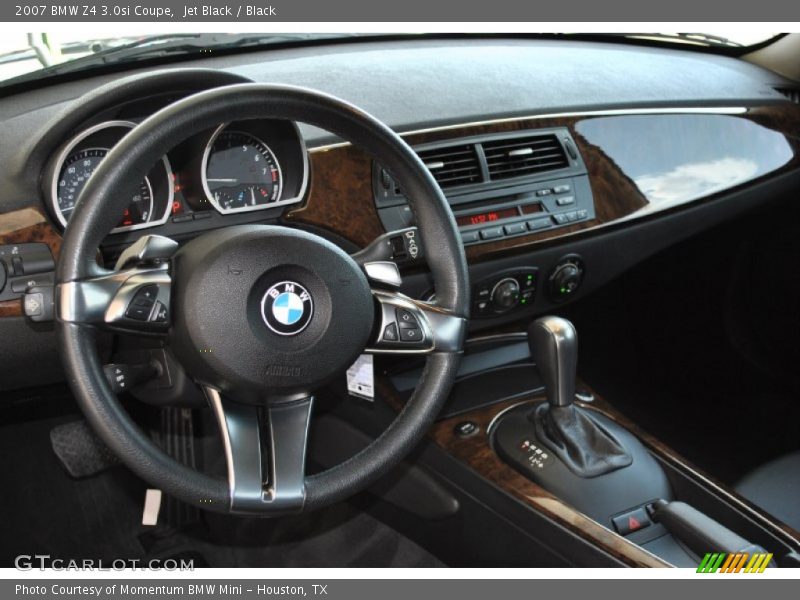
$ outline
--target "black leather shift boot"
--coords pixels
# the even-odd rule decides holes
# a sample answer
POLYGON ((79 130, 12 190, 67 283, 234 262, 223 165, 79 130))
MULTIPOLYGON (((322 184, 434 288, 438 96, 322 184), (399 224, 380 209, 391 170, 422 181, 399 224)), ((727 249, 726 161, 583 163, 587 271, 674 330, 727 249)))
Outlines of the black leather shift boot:
POLYGON ((537 406, 529 416, 536 428, 536 437, 544 443, 575 474, 582 477, 596 477, 630 465, 633 459, 616 438, 581 409, 573 404, 565 407, 555 407, 544 403, 537 406))
MULTIPOLYGON (((580 416, 588 421, 589 432, 583 431, 579 440, 571 436, 570 445, 585 448, 592 447, 592 462, 605 473, 598 476, 583 476, 576 472, 574 459, 566 452, 566 442, 558 452, 550 448, 552 443, 544 432, 539 432, 532 421, 542 403, 532 406, 526 403, 513 408, 498 417, 491 431, 492 445, 501 458, 520 472, 564 502, 608 527, 613 528, 612 517, 632 508, 644 505, 657 499, 671 500, 673 495, 664 470, 634 435, 605 416, 588 408, 578 408, 580 416), (617 456, 611 462, 619 461, 619 467, 607 468, 610 456, 617 456), (622 458, 611 450, 625 449, 622 458), (603 453, 598 453, 598 447, 604 447, 603 453)), ((581 431, 579 425, 567 429, 581 431)))

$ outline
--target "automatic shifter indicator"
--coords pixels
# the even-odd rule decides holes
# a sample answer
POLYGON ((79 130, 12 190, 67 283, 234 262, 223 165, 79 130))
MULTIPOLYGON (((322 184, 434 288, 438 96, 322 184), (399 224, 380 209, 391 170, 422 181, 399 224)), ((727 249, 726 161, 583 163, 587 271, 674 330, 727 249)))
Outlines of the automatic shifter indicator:
POLYGON ((539 445, 533 440, 526 439, 519 443, 519 449, 522 453, 531 469, 536 470, 541 470, 553 462, 553 457, 545 447, 539 445))

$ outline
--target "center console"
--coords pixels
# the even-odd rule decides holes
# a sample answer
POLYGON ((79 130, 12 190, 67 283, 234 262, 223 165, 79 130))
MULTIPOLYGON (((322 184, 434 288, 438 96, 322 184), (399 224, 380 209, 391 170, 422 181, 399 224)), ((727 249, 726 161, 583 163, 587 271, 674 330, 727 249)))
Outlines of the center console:
MULTIPOLYGON (((528 332, 487 336, 469 341, 455 388, 431 434, 437 444, 487 482, 540 517, 546 517, 606 553, 631 566, 673 566, 697 568, 706 553, 752 554, 772 553, 771 566, 798 566, 799 535, 731 491, 696 469, 671 450, 633 424, 576 377, 577 334, 569 321, 547 316, 532 323, 528 332)), ((402 405, 420 372, 407 366, 389 372, 397 409, 402 405)))

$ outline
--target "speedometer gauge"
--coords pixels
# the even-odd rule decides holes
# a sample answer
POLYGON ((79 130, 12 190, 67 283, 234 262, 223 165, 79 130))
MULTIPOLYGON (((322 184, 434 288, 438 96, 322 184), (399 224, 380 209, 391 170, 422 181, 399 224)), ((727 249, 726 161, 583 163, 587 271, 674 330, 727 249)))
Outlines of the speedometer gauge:
MULTIPOLYGON (((49 198, 53 216, 65 227, 72 216, 77 203, 87 183, 103 161, 107 160, 112 148, 132 129, 136 126, 134 122, 117 120, 100 122, 82 131, 64 143, 48 165, 44 180, 50 185, 49 198)), ((118 223, 110 233, 116 233, 152 227, 164 224, 170 216, 174 194, 174 179, 169 160, 165 154, 128 193, 126 209, 113 215, 118 223)))
POLYGON ((265 143, 249 133, 224 130, 216 136, 206 149, 203 165, 203 184, 209 200, 220 212, 227 213, 261 209, 280 200, 282 185, 282 175, 280 166, 275 155, 265 143))
MULTIPOLYGON (((66 223, 69 219, 78 198, 86 183, 109 150, 105 148, 90 148, 75 152, 67 157, 57 181, 57 200, 58 208, 66 223)), ((149 181, 146 176, 140 183, 138 190, 132 197, 122 216, 119 227, 128 227, 149 222, 153 214, 153 198, 152 189, 149 181)))

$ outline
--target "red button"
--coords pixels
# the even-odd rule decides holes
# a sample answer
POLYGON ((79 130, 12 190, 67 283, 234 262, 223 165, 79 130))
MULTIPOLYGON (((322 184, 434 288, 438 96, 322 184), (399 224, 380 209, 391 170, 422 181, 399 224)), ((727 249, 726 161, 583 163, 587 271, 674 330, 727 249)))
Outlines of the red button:
POLYGON ((642 529, 651 525, 651 521, 645 509, 641 507, 634 510, 616 517, 612 519, 615 528, 620 535, 626 536, 634 532, 642 529))

